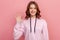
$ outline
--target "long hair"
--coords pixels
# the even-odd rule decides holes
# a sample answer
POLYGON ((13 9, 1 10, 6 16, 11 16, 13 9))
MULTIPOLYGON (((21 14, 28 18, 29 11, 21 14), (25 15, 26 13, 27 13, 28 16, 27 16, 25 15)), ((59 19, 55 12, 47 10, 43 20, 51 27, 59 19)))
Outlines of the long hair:
POLYGON ((26 14, 25 19, 28 19, 30 16, 30 11, 29 13, 30 5, 33 4, 36 6, 37 13, 36 14, 36 18, 40 18, 41 17, 39 8, 36 2, 34 1, 30 1, 27 6, 26 14))

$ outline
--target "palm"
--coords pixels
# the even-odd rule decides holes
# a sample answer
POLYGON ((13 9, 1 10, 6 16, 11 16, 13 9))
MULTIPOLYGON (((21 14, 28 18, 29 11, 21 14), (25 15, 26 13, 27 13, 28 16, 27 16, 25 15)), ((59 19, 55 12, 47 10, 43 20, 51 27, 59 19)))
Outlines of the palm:
POLYGON ((21 16, 17 16, 16 19, 17 22, 21 22, 21 16))

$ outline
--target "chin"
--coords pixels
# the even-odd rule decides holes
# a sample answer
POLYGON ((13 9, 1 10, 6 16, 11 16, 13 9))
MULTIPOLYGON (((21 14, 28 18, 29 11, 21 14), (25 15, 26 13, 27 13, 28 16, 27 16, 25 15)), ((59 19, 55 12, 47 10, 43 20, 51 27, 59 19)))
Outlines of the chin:
POLYGON ((32 14, 30 15, 34 15, 36 14, 32 14))
POLYGON ((34 16, 36 15, 32 15, 30 16, 34 16))

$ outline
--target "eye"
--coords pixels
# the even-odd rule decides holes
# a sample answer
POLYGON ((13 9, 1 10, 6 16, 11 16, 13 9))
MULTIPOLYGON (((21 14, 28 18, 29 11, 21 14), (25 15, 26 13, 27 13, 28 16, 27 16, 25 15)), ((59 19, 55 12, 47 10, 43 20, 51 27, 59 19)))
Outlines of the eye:
POLYGON ((37 9, 35 8, 29 7, 31 8, 29 9, 37 9))
POLYGON ((34 9, 36 9, 35 7, 34 9))
POLYGON ((32 9, 32 7, 29 8, 32 9))

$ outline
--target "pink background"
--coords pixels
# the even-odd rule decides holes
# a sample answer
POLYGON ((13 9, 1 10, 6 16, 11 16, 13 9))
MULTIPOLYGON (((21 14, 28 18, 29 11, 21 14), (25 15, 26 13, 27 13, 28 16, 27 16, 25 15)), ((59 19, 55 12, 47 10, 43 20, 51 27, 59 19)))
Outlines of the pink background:
MULTIPOLYGON (((22 16, 26 16, 24 15, 25 13, 26 7, 28 3, 30 0, 0 0, 0 40, 13 40, 13 29, 16 22, 15 17, 17 14, 21 15, 22 16)), ((38 4, 41 11, 42 18, 43 18, 47 21, 48 25, 49 37, 50 40, 60 40, 60 0, 35 0, 38 4)))

